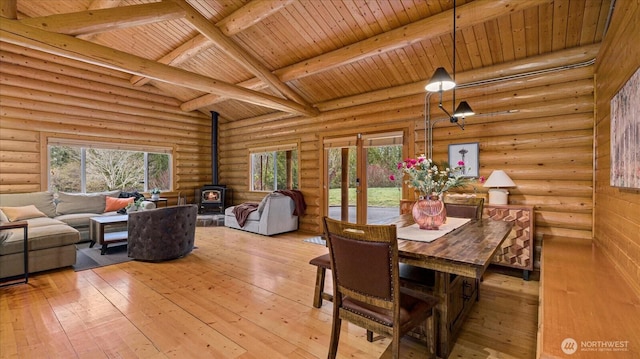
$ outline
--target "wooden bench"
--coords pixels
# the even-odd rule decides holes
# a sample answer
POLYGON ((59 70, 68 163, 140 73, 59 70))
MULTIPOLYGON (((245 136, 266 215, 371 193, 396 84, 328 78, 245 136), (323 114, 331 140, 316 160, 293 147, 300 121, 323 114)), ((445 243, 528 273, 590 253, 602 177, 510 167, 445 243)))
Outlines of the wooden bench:
POLYGON ((592 245, 591 240, 549 236, 544 236, 541 259, 540 300, 538 320, 537 358, 640 358, 640 297, 618 271, 613 263, 597 245, 592 245))

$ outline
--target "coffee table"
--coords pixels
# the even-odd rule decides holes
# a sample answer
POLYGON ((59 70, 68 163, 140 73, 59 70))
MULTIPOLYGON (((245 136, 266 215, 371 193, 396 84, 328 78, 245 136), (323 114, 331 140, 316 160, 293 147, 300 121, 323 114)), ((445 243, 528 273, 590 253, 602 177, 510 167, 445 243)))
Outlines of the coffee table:
POLYGON ((101 245, 101 255, 106 254, 108 244, 119 242, 126 242, 128 238, 128 231, 105 232, 106 227, 127 224, 128 220, 128 215, 118 215, 114 216, 108 216, 90 217, 90 238, 91 240, 90 249, 97 243, 101 245))

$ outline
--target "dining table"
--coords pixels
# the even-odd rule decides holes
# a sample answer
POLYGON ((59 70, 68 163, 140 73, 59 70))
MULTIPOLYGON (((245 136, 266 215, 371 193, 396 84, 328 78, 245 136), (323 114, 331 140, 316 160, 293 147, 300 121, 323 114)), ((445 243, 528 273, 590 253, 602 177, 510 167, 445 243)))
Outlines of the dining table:
MULTIPOLYGON (((473 305, 479 298, 479 282, 501 244, 508 236, 513 226, 513 222, 484 219, 473 219, 430 242, 398 238, 399 262, 408 264, 434 271, 435 282, 430 286, 426 286, 428 294, 435 296, 439 299, 436 309, 436 344, 438 357, 447 358, 453 346, 461 328, 473 305)), ((414 224, 413 217, 408 213, 384 222, 396 225, 399 229, 414 224)))

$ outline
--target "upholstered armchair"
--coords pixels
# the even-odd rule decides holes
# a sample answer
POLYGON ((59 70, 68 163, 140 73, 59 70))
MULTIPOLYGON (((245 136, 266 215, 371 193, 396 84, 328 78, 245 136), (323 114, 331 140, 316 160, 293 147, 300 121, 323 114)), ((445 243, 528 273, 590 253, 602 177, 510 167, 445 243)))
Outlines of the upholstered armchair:
POLYGON ((185 205, 183 206, 174 206, 136 212, 129 214, 128 223, 128 256, 137 260, 152 261, 161 261, 174 259, 184 256, 193 250, 197 215, 197 205, 185 205))

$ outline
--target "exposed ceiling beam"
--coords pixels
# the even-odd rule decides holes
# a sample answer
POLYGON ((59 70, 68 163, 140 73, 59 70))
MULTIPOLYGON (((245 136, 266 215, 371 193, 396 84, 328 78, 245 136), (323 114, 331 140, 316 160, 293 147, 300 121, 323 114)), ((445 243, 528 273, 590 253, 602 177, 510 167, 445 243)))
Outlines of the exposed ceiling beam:
POLYGON ((164 82, 205 92, 215 93, 241 101, 282 111, 307 116, 314 116, 317 112, 316 108, 310 111, 308 107, 288 100, 258 92, 176 68, 120 51, 72 37, 67 35, 49 32, 41 29, 25 25, 18 21, 5 19, 0 24, 0 40, 16 45, 112 69, 132 74, 143 75, 164 82))
POLYGON ((118 7, 120 5, 121 1, 122 0, 93 0, 90 4, 87 9, 90 10, 105 9, 118 7))
MULTIPOLYGON (((453 11, 449 10, 361 41, 274 71, 281 81, 287 82, 301 78, 387 52, 403 48, 417 42, 435 38, 452 32, 453 23, 452 21, 453 11)), ((503 0, 476 0, 456 8, 456 23, 458 30, 474 26, 495 18, 528 8, 541 5, 549 2, 549 0, 521 0, 517 1, 503 0)), ((203 107, 224 100, 218 96, 211 94, 207 94, 200 97, 184 103, 181 107, 183 110, 203 107)), ((259 90, 264 86, 257 77, 237 84, 242 87, 259 90)))
POLYGON ((281 10, 283 8, 293 2, 293 0, 254 0, 240 8, 216 24, 217 27, 227 36, 231 36, 244 30, 256 24, 281 10))
POLYGON ((263 64, 226 36, 214 25, 210 22, 183 0, 171 0, 183 9, 186 13, 185 19, 191 23, 198 31, 214 42, 216 46, 234 59, 239 64, 286 97, 293 100, 306 107, 308 112, 318 114, 317 110, 307 103, 305 99, 282 82, 267 68, 263 64))
MULTIPOLYGON (((435 38, 452 32, 453 23, 452 19, 453 11, 449 10, 361 41, 280 69, 275 72, 282 81, 286 82, 352 63, 372 56, 407 47, 417 42, 435 38)), ((550 2, 550 0, 476 0, 456 8, 456 22, 458 29, 465 28, 484 23, 489 20, 550 2)))
MULTIPOLYGON (((232 36, 244 30, 275 13, 292 2, 294 0, 253 0, 216 24, 225 36, 232 36)), ((194 56, 199 52, 209 47, 215 45, 201 33, 196 36, 175 49, 168 54, 157 60, 158 62, 174 66, 178 65, 194 56)), ((138 86, 144 85, 151 80, 138 76, 133 76, 130 80, 133 85, 138 86)))
POLYGON ((90 10, 79 12, 53 15, 44 17, 28 18, 20 20, 23 24, 53 32, 70 35, 92 34, 148 24, 158 22, 183 18, 185 14, 184 10, 172 3, 166 2, 155 3, 129 6, 106 9, 90 10))

